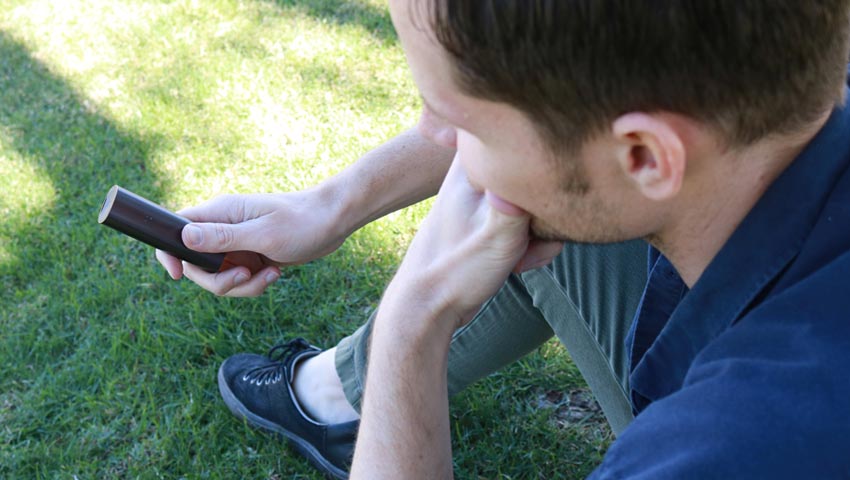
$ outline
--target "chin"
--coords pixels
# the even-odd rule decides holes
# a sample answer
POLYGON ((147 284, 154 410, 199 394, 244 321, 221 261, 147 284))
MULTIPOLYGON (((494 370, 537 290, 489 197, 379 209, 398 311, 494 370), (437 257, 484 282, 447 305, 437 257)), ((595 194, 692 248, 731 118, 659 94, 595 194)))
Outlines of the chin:
POLYGON ((569 243, 585 243, 600 244, 617 243, 637 237, 630 237, 624 234, 621 229, 616 226, 606 225, 600 222, 589 222, 583 230, 580 225, 574 225, 570 231, 562 231, 556 228, 552 225, 537 217, 531 219, 530 229, 532 239, 542 241, 553 241, 569 243))
POLYGON ((538 217, 532 217, 530 224, 530 230, 532 239, 542 241, 574 242, 576 240, 570 235, 560 232, 552 226, 538 217))

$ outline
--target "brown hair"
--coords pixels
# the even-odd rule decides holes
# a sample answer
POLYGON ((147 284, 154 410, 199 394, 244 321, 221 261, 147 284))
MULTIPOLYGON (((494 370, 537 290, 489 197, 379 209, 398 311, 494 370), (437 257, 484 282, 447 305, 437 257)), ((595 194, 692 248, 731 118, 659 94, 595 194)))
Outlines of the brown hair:
POLYGON ((527 114, 554 149, 575 149, 590 137, 608 127, 617 116, 630 111, 671 111, 694 117, 715 127, 731 146, 746 145, 771 134, 792 132, 811 122, 833 105, 842 102, 850 37, 850 0, 431 0, 430 20, 437 39, 454 59, 456 81, 461 89, 472 96, 509 103, 527 114))

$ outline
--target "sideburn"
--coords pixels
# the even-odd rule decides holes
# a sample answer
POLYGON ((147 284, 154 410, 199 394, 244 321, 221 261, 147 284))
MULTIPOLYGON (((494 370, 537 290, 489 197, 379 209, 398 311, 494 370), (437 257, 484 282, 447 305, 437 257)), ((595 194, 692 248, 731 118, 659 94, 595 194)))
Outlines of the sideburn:
POLYGON ((575 158, 564 159, 563 158, 555 160, 555 172, 560 178, 559 186, 562 191, 569 194, 579 196, 586 196, 590 190, 590 183, 583 166, 575 158))

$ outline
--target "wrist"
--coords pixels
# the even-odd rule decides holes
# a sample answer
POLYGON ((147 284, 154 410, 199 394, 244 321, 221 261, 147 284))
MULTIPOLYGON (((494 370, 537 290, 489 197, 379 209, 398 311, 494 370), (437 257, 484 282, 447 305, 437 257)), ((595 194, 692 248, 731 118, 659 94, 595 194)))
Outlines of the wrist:
POLYGON ((357 209, 353 204, 355 200, 354 195, 337 176, 328 179, 313 188, 318 198, 319 203, 325 211, 325 215, 328 220, 328 235, 342 242, 361 226, 357 217, 357 209))
POLYGON ((374 220, 432 196, 437 192, 454 155, 454 151, 439 147, 421 137, 415 128, 401 134, 383 145, 367 153, 356 162, 322 183, 319 187, 331 193, 338 210, 338 224, 346 236, 374 220))
MULTIPOLYGON (((402 309, 388 308, 383 303, 374 320, 371 333, 370 344, 370 352, 381 351, 384 356, 393 357, 387 360, 392 364, 399 365, 403 362, 411 362, 418 365, 438 366, 442 363, 437 360, 443 360, 447 356, 454 330, 445 328, 445 325, 435 322, 424 312, 409 308, 402 309)), ((445 367, 441 371, 445 375, 445 367)))
POLYGON ((378 331, 389 332, 394 336, 399 336, 415 343, 427 342, 448 343, 461 320, 436 289, 423 282, 406 281, 401 283, 397 275, 389 285, 382 298, 373 328, 378 331))

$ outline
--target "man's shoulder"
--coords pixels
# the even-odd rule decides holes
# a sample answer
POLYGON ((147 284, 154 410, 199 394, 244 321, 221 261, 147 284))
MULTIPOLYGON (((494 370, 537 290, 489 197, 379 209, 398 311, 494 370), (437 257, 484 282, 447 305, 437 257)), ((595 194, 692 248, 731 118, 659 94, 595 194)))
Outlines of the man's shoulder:
MULTIPOLYGON (((817 366, 827 375, 836 377, 850 395, 850 376, 834 374, 850 365, 850 164, 844 161, 844 168, 832 174, 837 177, 818 205, 817 213, 810 216, 810 227, 796 245, 787 245, 796 252, 792 259, 765 287, 753 300, 749 307, 695 359, 694 367, 710 358, 718 361, 722 358, 761 358, 767 368, 777 369, 777 375, 793 374, 795 370, 784 371, 777 365, 781 363, 794 363, 804 359, 812 366, 817 366)), ((774 241, 767 235, 765 242, 774 241)))
POLYGON ((798 303, 796 310, 810 311, 810 315, 820 316, 831 312, 848 314, 850 305, 850 167, 842 173, 817 216, 813 219, 814 223, 794 259, 763 298, 769 301, 777 297, 780 301, 798 303))
MULTIPOLYGON (((847 400, 850 396, 850 376, 846 374, 850 359, 850 310, 839 311, 836 306, 850 304, 850 293, 844 288, 843 297, 822 305, 800 303, 799 298, 819 299, 809 292, 834 283, 817 278, 833 268, 850 268, 849 252, 807 280, 761 304, 704 348, 692 364, 680 389, 653 403, 640 414, 611 447, 602 466, 592 478, 644 478, 648 479, 701 478, 842 478, 850 473, 850 416, 847 411, 847 400)), ((824 296, 838 293, 835 289, 824 296)))
MULTIPOLYGON (((733 387, 772 398, 790 412, 794 410, 797 401, 809 405, 806 418, 815 423, 797 425, 802 430, 815 431, 818 426, 829 428, 842 427, 845 434, 850 434, 850 417, 835 419, 837 412, 846 412, 846 403, 850 395, 850 375, 846 374, 850 359, 850 167, 839 177, 794 258, 776 278, 754 301, 744 314, 706 346, 695 359, 685 380, 685 385, 714 375, 719 386, 726 379, 743 375, 750 379, 733 387)), ((796 423, 787 421, 790 435, 796 423)))
POLYGON ((786 285, 771 290, 744 315, 705 346, 690 365, 681 388, 644 409, 611 448, 594 478, 834 478, 850 475, 850 416, 847 411, 850 383, 847 369, 850 364, 850 236, 828 239, 834 221, 842 232, 850 232, 850 216, 837 205, 827 205, 798 257, 779 280, 786 285))
POLYGON ((679 419, 693 415, 706 417, 703 433, 712 438, 710 450, 719 458, 724 454, 734 456, 739 449, 747 449, 754 463, 744 463, 736 474, 754 475, 768 473, 774 478, 792 478, 791 472, 802 473, 807 468, 821 479, 839 473, 850 476, 850 460, 845 456, 850 447, 850 416, 846 407, 850 394, 850 376, 846 373, 850 360, 850 208, 850 189, 844 189, 841 205, 830 201, 798 256, 771 292, 698 354, 688 371, 681 390, 670 398, 670 404, 659 403, 656 414, 679 419))

